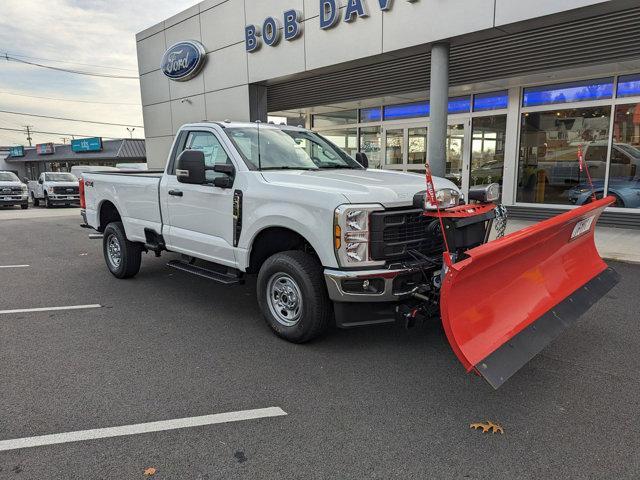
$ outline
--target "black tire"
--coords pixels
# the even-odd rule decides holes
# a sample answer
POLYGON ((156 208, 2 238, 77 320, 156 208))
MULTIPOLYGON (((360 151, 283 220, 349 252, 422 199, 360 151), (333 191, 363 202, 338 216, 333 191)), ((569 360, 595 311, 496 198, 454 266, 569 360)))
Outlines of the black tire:
MULTIPOLYGON (((272 256, 265 261, 259 272, 257 282, 257 297, 260 308, 267 323, 277 336, 294 343, 303 343, 311 340, 323 334, 327 329, 333 316, 332 304, 328 296, 322 268, 318 261, 310 255, 301 251, 286 251, 272 256), (300 294, 301 302, 296 310, 298 314, 285 319, 273 312, 279 311, 281 316, 286 308, 279 309, 271 297, 274 292, 272 285, 294 287, 294 298, 298 297, 296 291, 300 294), (288 320, 292 324, 285 324, 288 320), (282 281, 288 282, 282 285, 282 281)), ((281 298, 286 299, 286 292, 281 298)))
POLYGON ((20 207, 21 205, 21 209, 25 210, 29 208, 28 202, 27 204, 21 204, 20 207))
POLYGON ((39 205, 39 201, 32 192, 31 195, 31 196, 33 203, 34 207, 38 207, 39 205))
POLYGON ((53 206, 50 201, 47 194, 45 192, 44 197, 44 207, 48 209, 53 207, 53 206))
POLYGON ((116 278, 125 279, 133 277, 139 272, 141 264, 142 244, 129 241, 126 237, 124 228, 122 222, 113 222, 108 224, 103 233, 103 252, 106 264, 109 270, 116 278), (119 249, 119 262, 116 262, 117 255, 110 253, 110 247, 116 245, 119 249))

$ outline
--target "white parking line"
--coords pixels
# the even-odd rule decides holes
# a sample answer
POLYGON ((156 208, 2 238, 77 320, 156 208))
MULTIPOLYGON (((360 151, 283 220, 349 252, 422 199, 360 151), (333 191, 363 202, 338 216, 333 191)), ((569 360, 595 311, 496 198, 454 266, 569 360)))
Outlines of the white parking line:
POLYGON ((88 309, 99 308, 103 307, 99 304, 92 304, 88 305, 82 305, 68 306, 52 307, 34 308, 22 309, 0 310, 0 314, 12 314, 19 313, 40 312, 70 310, 88 309))
POLYGON ((280 408, 276 406, 267 408, 248 410, 162 421, 79 431, 0 441, 0 451, 4 451, 48 445, 122 436, 126 436, 154 432, 202 426, 206 425, 288 415, 280 408))
POLYGON ((11 268, 26 268, 31 266, 29 265, 6 265, 4 266, 0 266, 0 269, 11 268))

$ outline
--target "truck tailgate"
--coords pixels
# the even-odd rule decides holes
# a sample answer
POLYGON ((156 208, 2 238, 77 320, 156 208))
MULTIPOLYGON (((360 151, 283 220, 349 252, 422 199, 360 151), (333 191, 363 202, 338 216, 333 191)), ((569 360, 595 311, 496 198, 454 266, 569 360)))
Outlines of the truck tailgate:
POLYGON ((145 241, 145 228, 149 228, 161 234, 162 220, 159 201, 159 186, 163 173, 149 172, 124 173, 116 172, 92 172, 83 174, 87 224, 96 229, 105 228, 104 221, 101 222, 101 213, 104 220, 109 210, 116 209, 122 220, 128 239, 132 241, 145 241))

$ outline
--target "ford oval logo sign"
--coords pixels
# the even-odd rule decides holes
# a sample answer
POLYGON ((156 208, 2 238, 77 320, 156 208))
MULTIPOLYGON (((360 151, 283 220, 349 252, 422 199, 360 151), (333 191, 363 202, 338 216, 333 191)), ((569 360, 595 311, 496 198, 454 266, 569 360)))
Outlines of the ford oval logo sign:
POLYGON ((206 54, 203 45, 195 41, 182 41, 171 46, 165 53, 162 60, 161 67, 164 74, 172 80, 177 81, 185 81, 190 79, 197 75, 202 68, 206 58, 206 54))

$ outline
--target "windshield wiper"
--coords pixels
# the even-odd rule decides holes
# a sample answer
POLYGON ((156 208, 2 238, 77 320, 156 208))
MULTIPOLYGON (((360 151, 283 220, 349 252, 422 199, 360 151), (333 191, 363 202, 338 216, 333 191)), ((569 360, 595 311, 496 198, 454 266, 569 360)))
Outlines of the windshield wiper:
POLYGON ((334 165, 330 166, 326 166, 320 167, 322 169, 357 169, 357 167, 355 167, 347 165, 334 165))
POLYGON ((316 171, 319 169, 316 167, 303 167, 283 166, 280 166, 276 167, 265 167, 261 168, 261 171, 278 170, 297 170, 312 171, 316 171))

